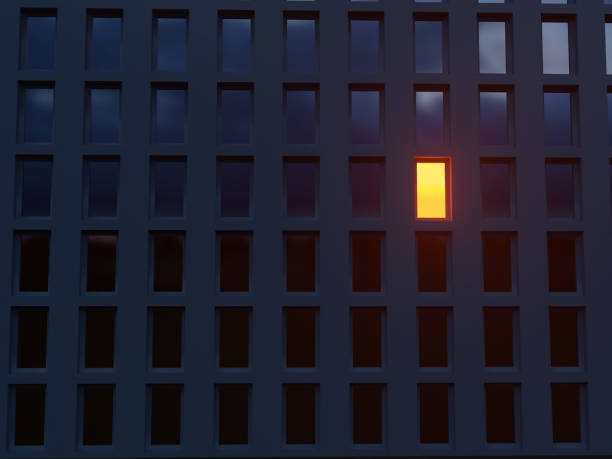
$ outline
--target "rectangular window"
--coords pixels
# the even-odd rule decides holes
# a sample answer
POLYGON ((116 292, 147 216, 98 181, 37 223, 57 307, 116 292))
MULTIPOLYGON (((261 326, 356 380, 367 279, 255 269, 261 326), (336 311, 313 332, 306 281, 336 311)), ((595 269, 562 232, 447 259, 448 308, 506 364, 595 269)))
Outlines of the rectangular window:
POLYGON ((552 419, 553 443, 578 443, 582 442, 584 423, 583 419, 584 415, 583 410, 583 393, 586 389, 582 384, 570 383, 551 383, 552 419))
POLYGON ((14 355, 13 367, 18 369, 25 368, 31 369, 36 368, 42 369, 46 368, 47 348, 47 334, 48 308, 28 307, 26 308, 17 308, 13 310, 13 331, 12 344, 16 350, 14 355))
POLYGON ((446 71, 446 62, 447 20, 446 16, 414 14, 414 40, 415 62, 415 69, 417 73, 442 73, 446 71))
POLYGON ((247 292, 250 290, 251 244, 251 232, 217 232, 219 260, 219 290, 222 292, 247 292))
POLYGON ((54 9, 21 9, 21 26, 22 30, 21 35, 21 68, 31 70, 54 70, 55 49, 56 19, 57 11, 54 9))
POLYGON ((181 424, 183 399, 183 386, 171 384, 157 384, 149 386, 150 406, 150 443, 152 446, 161 445, 179 445, 181 442, 181 424))
POLYGON ((20 100, 21 104, 20 115, 20 121, 18 141, 28 143, 49 143, 53 141, 54 109, 54 83, 40 83, 20 83, 20 100))
POLYGON ((553 146, 569 145, 576 144, 578 135, 575 119, 577 94, 574 90, 569 90, 561 88, 544 87, 544 108, 545 130, 545 144, 553 146))
POLYGON ((372 13, 357 13, 353 12, 349 14, 350 56, 350 72, 372 73, 380 71, 382 67, 382 49, 383 25, 384 23, 382 15, 372 15, 372 13))
POLYGON ((14 432, 14 436, 13 440, 15 446, 41 446, 45 444, 46 385, 40 385, 28 384, 26 385, 18 385, 12 386, 14 399, 14 422, 12 428, 14 432))
POLYGON ((316 366, 317 354, 317 336, 319 308, 288 307, 284 309, 285 315, 285 338, 286 368, 312 368, 316 366))
POLYGON ((360 157, 353 157, 349 159, 349 168, 351 192, 352 218, 378 218, 382 216, 383 199, 385 176, 385 166, 384 159, 360 157))
POLYGON ((549 292, 578 292, 581 280, 580 275, 579 264, 581 261, 579 254, 582 248, 580 233, 566 232, 548 232, 547 237, 548 259, 549 292))
POLYGON ((510 18, 503 16, 491 15, 479 15, 478 20, 479 58, 479 69, 481 74, 504 74, 508 72, 509 68, 508 62, 509 56, 507 46, 510 42, 507 37, 512 29, 510 18))
POLYGON ((305 13, 295 12, 285 13, 285 70, 288 72, 314 72, 318 71, 318 23, 319 19, 318 12, 311 12, 305 13))
POLYGON ((450 443, 450 418, 449 414, 450 404, 450 385, 441 383, 428 383, 426 384, 418 384, 419 394, 419 402, 420 424, 419 433, 420 443, 424 444, 437 443, 450 443))
POLYGON ((218 441, 219 445, 246 445, 249 441, 249 408, 250 390, 251 386, 247 384, 225 384, 216 386, 217 404, 217 411, 218 415, 217 422, 218 441))
POLYGON ((318 125, 319 85, 304 85, 286 84, 284 88, 285 130, 285 142, 289 144, 316 144, 318 135, 318 125))
POLYGON ((153 37, 154 49, 153 54, 154 70, 163 71, 186 71, 187 51, 188 21, 188 12, 180 10, 168 10, 166 11, 153 11, 153 37))
POLYGON ((82 435, 81 440, 83 446, 95 446, 112 445, 113 441, 114 393, 114 385, 80 385, 80 394, 82 402, 82 425, 81 423, 82 435))
POLYGON ((551 367, 577 367, 582 366, 583 362, 583 337, 584 309, 571 307, 550 307, 549 312, 550 339, 551 367))
POLYGON ((184 308, 180 307, 173 307, 167 308, 155 307, 150 309, 151 363, 151 368, 182 368, 183 324, 184 308))
POLYGON ((419 292, 447 292, 449 285, 447 270, 450 265, 450 233, 438 232, 416 232, 417 245, 418 287, 419 292))
POLYGON ((219 12, 219 19, 220 38, 219 42, 220 48, 219 52, 220 70, 224 72, 250 72, 252 63, 253 21, 253 12, 230 11, 232 12, 219 12))
POLYGON ((385 308, 379 307, 351 307, 352 329, 353 359, 352 367, 356 368, 363 367, 382 367, 383 355, 383 338, 385 331, 384 317, 385 313, 385 308))
POLYGON ((287 445, 300 444, 316 444, 318 392, 318 385, 312 384, 284 384, 285 406, 285 441, 287 445))
POLYGON ((573 44, 574 44, 573 21, 570 19, 559 20, 557 16, 548 16, 544 15, 542 18, 542 48, 543 70, 543 74, 568 74, 573 73, 573 44), (570 45, 572 48, 570 52, 570 45))
POLYGON ((512 307, 484 307, 483 312, 484 335, 485 367, 517 367, 518 351, 519 309, 512 307))
POLYGON ((158 143, 185 143, 185 124, 187 112, 187 84, 165 84, 157 83, 152 86, 153 96, 153 142, 158 143))
POLYGON ((383 444, 383 419, 384 413, 383 409, 384 385, 376 384, 351 384, 352 399, 353 429, 353 444, 383 444))
POLYGON ((183 265, 185 238, 185 234, 181 232, 155 232, 151 234, 152 239, 153 261, 153 292, 179 292, 183 291, 183 265))
POLYGON ((318 233, 314 232, 285 232, 285 270, 286 292, 315 292, 317 281, 317 269, 318 233))
POLYGON ((606 60, 606 74, 612 74, 612 17, 606 17, 605 30, 605 38, 606 60))
POLYGON ((118 237, 116 232, 101 232, 95 233, 90 232, 84 233, 85 237, 86 271, 86 292, 114 292, 116 288, 116 263, 117 241, 118 237))
POLYGON ((481 198, 482 208, 482 216, 486 218, 512 218, 515 214, 515 198, 516 188, 515 165, 514 159, 500 158, 481 158, 480 163, 481 198))
POLYGON ((88 10, 88 69, 96 71, 119 71, 121 67, 122 24, 123 18, 122 10, 88 10))
POLYGON ((23 292, 48 292, 49 266, 50 232, 44 231, 37 231, 35 232, 25 232, 17 233, 15 241, 16 252, 19 254, 18 263, 18 291, 23 292))
POLYGON ((251 144, 253 119, 252 120, 253 102, 253 86, 248 84, 223 84, 219 86, 218 98, 219 116, 218 134, 219 142, 223 144, 251 144))
POLYGON ((415 89, 416 119, 416 142, 419 147, 424 148, 436 147, 445 143, 449 137, 447 133, 447 108, 446 104, 448 91, 448 87, 418 86, 415 89))
POLYGON ((121 84, 107 84, 101 85, 87 83, 87 97, 85 135, 87 143, 119 143, 120 130, 121 90, 121 84))
POLYGON ((607 121, 608 131, 608 145, 612 147, 612 87, 608 87, 607 100, 607 107, 608 117, 607 121))
POLYGON ((512 134, 511 129, 513 125, 512 106, 512 90, 508 89, 492 87, 480 87, 480 143, 483 145, 506 145, 512 143, 512 134))
POLYGON ((350 233, 351 245, 352 277, 352 292, 381 292, 383 288, 383 255, 384 233, 380 232, 354 232, 350 233))
POLYGON ((441 307, 422 307, 417 308, 418 322, 418 338, 419 360, 419 367, 449 367, 449 336, 452 336, 452 309, 441 307))
POLYGON ((571 219, 579 217, 579 207, 578 191, 580 187, 580 167, 579 160, 565 159, 547 159, 545 164, 546 176, 546 186, 547 218, 567 218, 571 219))
POLYGON ((84 215, 90 218, 110 218, 117 217, 120 161, 118 157, 106 156, 104 157, 89 157, 85 159, 84 200, 84 215))
POLYGON ((285 208, 286 216, 290 218, 312 218, 316 216, 317 212, 319 173, 319 158, 285 157, 284 162, 285 208))
POLYGON ((519 388, 519 384, 489 383, 485 383, 486 409, 486 427, 487 443, 515 443, 517 439, 517 432, 518 410, 515 408, 519 406, 518 400, 519 388))
POLYGON ((113 368, 115 356, 115 326, 116 308, 112 307, 93 307, 82 309, 81 318, 82 342, 83 350, 81 360, 83 368, 88 369, 113 368))
POLYGON ((17 175, 16 179, 17 187, 17 191, 16 195, 17 199, 17 216, 26 217, 41 217, 50 216, 51 204, 52 166, 53 162, 51 156, 22 156, 17 158, 17 175))
POLYGON ((516 233, 506 232, 492 231, 490 232, 482 232, 483 272, 483 284, 484 292, 513 292, 515 289, 514 285, 516 276, 514 272, 516 236, 516 233))
POLYGON ((450 160, 447 158, 417 158, 416 163, 416 199, 417 219, 450 219, 450 203, 451 199, 450 184, 450 160))
POLYGON ((155 157, 151 158, 151 193, 152 197, 151 204, 151 209, 153 217, 168 218, 178 218, 184 216, 184 203, 186 179, 186 158, 182 157, 173 156, 171 157, 155 157))
POLYGON ((381 113, 383 112, 382 105, 384 92, 382 88, 369 86, 354 86, 349 86, 350 98, 351 128, 351 135, 350 139, 352 144, 377 144, 381 143, 382 135, 382 122, 381 113))
POLYGON ((219 212, 221 217, 235 218, 251 216, 251 202, 253 170, 253 159, 249 157, 245 158, 237 157, 219 157, 217 160, 217 186, 219 197, 219 212))
POLYGON ((245 307, 241 308, 227 307, 217 308, 218 352, 218 362, 219 368, 249 368, 250 344, 251 336, 250 328, 252 309, 245 307))

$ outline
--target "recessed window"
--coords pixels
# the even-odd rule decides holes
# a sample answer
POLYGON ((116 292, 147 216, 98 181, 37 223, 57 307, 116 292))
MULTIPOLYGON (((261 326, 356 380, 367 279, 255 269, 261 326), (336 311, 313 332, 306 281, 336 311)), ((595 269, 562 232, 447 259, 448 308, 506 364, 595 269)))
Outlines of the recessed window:
POLYGON ((486 218, 511 218, 515 213, 515 166, 513 159, 497 158, 481 158, 480 167, 482 216, 486 218))
POLYGON ((483 145, 505 145, 510 143, 510 128, 512 124, 510 114, 512 91, 500 89, 492 90, 486 89, 481 89, 480 94, 480 143, 483 145))
POLYGON ((606 60, 606 74, 612 74, 612 22, 612 18, 606 17, 605 30, 605 38, 606 60))
POLYGON ((160 368, 182 368, 183 333, 183 323, 184 309, 181 307, 176 307, 166 308, 156 307, 150 309, 151 357, 151 367, 155 369, 160 368))
POLYGON ((357 72, 368 73, 377 72, 381 69, 382 63, 381 43, 383 34, 383 21, 381 17, 364 16, 360 14, 350 13, 349 18, 350 42, 351 49, 350 58, 350 68, 352 72, 357 72))
POLYGON ((247 292, 250 290, 251 240, 251 233, 245 232, 221 232, 217 234, 219 259, 219 290, 222 292, 247 292))
POLYGON ((25 69, 38 70, 54 70, 56 24, 56 10, 38 9, 23 9, 21 13, 22 40, 21 47, 21 67, 25 69))
POLYGON ((115 355, 115 325, 116 309, 108 307, 83 308, 81 317, 82 323, 82 341, 84 348, 82 354, 82 365, 86 369, 113 368, 115 355))
POLYGON ((578 195, 577 191, 579 184, 579 162, 576 160, 553 159, 555 160, 548 159, 545 164, 546 174, 546 192, 547 214, 548 218, 567 218, 571 219, 578 217, 578 195))
POLYGON ((117 216, 118 193, 119 183, 119 160, 115 157, 97 157, 85 159, 84 202, 85 215, 90 218, 108 218, 117 216))
POLYGON ((382 216, 383 197, 384 187, 384 160, 375 158, 360 158, 354 157, 349 160, 350 183, 351 189, 351 206, 353 218, 377 218, 382 216))
POLYGON ((571 60, 573 57, 570 51, 570 39, 570 32, 573 28, 573 24, 568 20, 560 21, 556 19, 544 16, 542 20, 542 42, 543 74, 569 74, 571 70, 571 60))
POLYGON ((437 307, 417 308, 418 320, 418 345, 419 367, 449 367, 449 332, 452 328, 452 324, 450 320, 452 312, 450 308, 437 307))
POLYGON ((89 46, 88 49, 88 69, 98 71, 116 71, 120 69, 121 63, 122 23, 123 20, 121 11, 109 10, 88 10, 88 29, 89 46))
POLYGON ((498 20, 494 17, 479 16, 478 28, 479 50, 479 67, 480 73, 487 74, 503 74, 508 72, 508 65, 507 40, 506 35, 510 24, 508 20, 498 20))
POLYGON ((247 384, 225 384, 216 386, 217 404, 217 421, 218 445, 245 445, 249 443, 249 400, 251 387, 247 384))
POLYGON ((24 83, 20 85, 21 104, 20 119, 19 141, 27 143, 51 143, 53 138, 54 96, 54 84, 50 83, 33 85, 24 83))
POLYGON ((16 446, 41 446, 45 444, 46 390, 46 385, 29 384, 11 386, 14 399, 14 420, 13 427, 14 433, 13 444, 16 446))
POLYGON ((450 401, 449 399, 450 385, 441 383, 418 384, 419 400, 419 439, 421 444, 438 443, 449 443, 450 438, 449 429, 450 425, 449 412, 450 401))
POLYGON ((445 48, 446 36, 446 19, 441 17, 415 15, 414 26, 415 67, 416 73, 443 73, 445 69, 446 52, 445 48))
POLYGON ((551 388, 552 416, 552 439, 554 443, 582 443, 584 426, 583 420, 584 416, 583 409, 583 391, 587 390, 582 384, 570 383, 552 383, 551 388))
POLYGON ((87 122, 85 128, 86 141, 89 143, 119 143, 120 121, 120 109, 121 89, 120 85, 113 84, 104 86, 90 84, 87 88, 88 101, 87 110, 87 122))
POLYGON ((116 262, 117 234, 109 232, 102 232, 98 233, 85 233, 86 267, 86 292, 113 292, 116 288, 116 262))
POLYGON ((219 200, 219 212, 221 217, 235 218, 244 217, 249 217, 251 214, 251 198, 252 188, 253 162, 252 158, 219 157, 217 160, 217 173, 219 200))
POLYGON ((42 231, 40 232, 25 232, 16 234, 15 247, 18 251, 19 255, 18 262, 18 290, 21 292, 48 292, 49 266, 50 232, 42 231))
POLYGON ((253 12, 231 12, 233 13, 221 12, 219 18, 220 36, 220 63, 221 71, 226 72, 249 72, 251 69, 252 30, 253 12))
POLYGON ((582 352, 584 308, 564 307, 550 307, 549 312, 550 354, 551 367, 580 367, 583 363, 582 352))
POLYGON ((25 368, 31 369, 36 368, 41 369, 46 368, 47 348, 47 336, 48 308, 27 307, 13 310, 13 336, 12 343, 16 344, 16 353, 14 353, 14 367, 18 369, 25 368))
POLYGON ((50 216, 52 175, 52 157, 35 157, 23 156, 18 158, 17 167, 17 215, 24 217, 43 217, 50 216))
POLYGON ((285 441, 287 445, 302 444, 304 445, 316 443, 317 398, 318 392, 318 385, 312 384, 284 384, 285 406, 285 441))
POLYGON ((287 307, 285 310, 285 345, 286 359, 285 363, 287 368, 311 368, 316 366, 317 352, 317 327, 319 310, 316 308, 292 307, 287 307))
POLYGON ((316 72, 318 69, 318 13, 295 13, 286 13, 285 20, 285 70, 289 72, 316 72))
POLYGON ((382 265, 384 233, 376 232, 352 232, 350 236, 351 242, 352 276, 352 292, 378 292, 382 291, 382 275, 383 277, 382 265))
POLYGON ((482 232, 483 274, 483 288, 485 292, 513 292, 515 283, 513 252, 515 251, 515 234, 510 232, 482 232))
POLYGON ((185 123, 187 111, 187 87, 183 84, 175 85, 157 84, 153 86, 153 104, 154 108, 153 117, 153 142, 158 143, 184 143, 185 139, 185 123))
POLYGON ((151 159, 152 202, 151 204, 153 216, 164 218, 175 218, 184 216, 184 202, 186 179, 186 161, 184 157, 174 157, 154 158, 151 159))
POLYGON ((318 85, 301 85, 297 86, 293 85, 285 85, 285 141, 289 144, 313 144, 317 142, 318 130, 318 85))
POLYGON ((447 292, 449 283, 447 269, 449 265, 450 251, 450 236, 448 233, 430 232, 416 232, 417 244, 418 288, 419 292, 447 292))
POLYGON ((179 292, 183 291, 183 267, 185 236, 182 232, 161 231, 152 233, 153 267, 153 292, 179 292))
POLYGON ((157 384, 149 386, 149 393, 150 413, 149 426, 150 443, 152 446, 161 445, 179 445, 181 442, 181 425, 183 398, 183 386, 172 384, 157 384))
POLYGON ((383 353, 383 346, 384 320, 385 308, 378 307, 374 308, 370 307, 351 307, 352 331, 353 359, 352 364, 353 368, 366 367, 382 367, 383 353))
POLYGON ((251 334, 250 330, 251 317, 252 313, 251 308, 244 307, 240 308, 228 307, 217 308, 218 346, 218 364, 220 368, 245 368, 249 367, 249 363, 251 334))
POLYGON ((546 145, 556 146, 567 145, 571 145, 576 143, 577 134, 575 125, 574 116, 576 108, 574 107, 576 96, 573 92, 562 89, 550 88, 545 87, 544 98, 545 140, 546 145))
POLYGON ((549 292, 577 292, 580 280, 579 260, 578 256, 581 249, 581 240, 580 233, 564 232, 549 232, 547 236, 549 292))
POLYGON ((502 4, 500 3, 505 3, 505 0, 478 0, 478 3, 484 3, 482 4, 489 3, 497 3, 502 4))
POLYGON ((447 141, 446 126, 446 108, 445 104, 447 88, 429 88, 417 87, 415 91, 416 113, 416 142, 419 147, 432 147, 439 146, 447 141))
POLYGON ((378 384, 352 384, 351 387, 352 398, 353 444, 383 444, 383 393, 385 386, 378 384))
POLYGON ((423 158, 416 160, 416 195, 417 219, 445 219, 450 218, 450 161, 446 158, 423 158))
POLYGON ((544 4, 568 4, 568 0, 541 0, 541 3, 544 4))
POLYGON ((80 392, 82 403, 82 436, 81 440, 83 446, 107 446, 112 445, 113 441, 114 394, 114 385, 88 385, 80 385, 80 392))
POLYGON ((225 84, 219 87, 219 104, 220 108, 219 117, 219 142, 225 144, 248 144, 251 142, 253 93, 252 85, 225 84))
POLYGON ((518 406, 518 399, 519 385, 515 384, 493 383, 485 383, 486 411, 486 427, 487 443, 515 443, 517 435, 517 411, 515 407, 518 406))
POLYGON ((285 286, 287 292, 315 292, 316 288, 316 283, 318 240, 318 234, 314 232, 285 232, 285 286))
POLYGON ((154 69, 160 71, 186 71, 187 54, 188 14, 186 11, 175 10, 173 11, 153 11, 154 55, 154 69))
POLYGON ((378 144, 381 142, 382 134, 381 108, 383 91, 379 89, 363 86, 350 86, 351 134, 351 143, 356 144, 378 144))
POLYGON ((608 145, 612 147, 612 88, 608 87, 607 100, 607 109, 608 115, 607 119, 608 141, 608 145))
POLYGON ((318 158, 286 157, 284 161, 285 208, 286 216, 290 218, 311 218, 316 216, 317 212, 319 172, 319 162, 318 158))
POLYGON ((516 367, 518 356, 518 333, 519 329, 518 325, 519 313, 517 308, 509 307, 486 307, 483 310, 485 361, 485 367, 516 367))

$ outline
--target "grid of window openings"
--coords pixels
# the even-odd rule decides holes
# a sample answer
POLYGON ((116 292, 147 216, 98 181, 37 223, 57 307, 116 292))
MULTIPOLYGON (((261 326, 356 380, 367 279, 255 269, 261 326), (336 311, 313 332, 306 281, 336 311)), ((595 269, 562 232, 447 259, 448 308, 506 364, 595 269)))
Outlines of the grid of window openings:
POLYGON ((175 456, 262 455, 455 454, 609 452, 612 372, 606 350, 611 348, 608 265, 612 253, 612 0, 235 0, 120 1, 103 10, 100 2, 5 0, 0 25, 5 32, 5 70, 0 78, 6 96, 0 111, 2 119, 0 169, 5 171, 0 224, 3 243, 1 336, 0 449, 7 455, 77 456, 101 453, 127 457, 161 453, 175 456))

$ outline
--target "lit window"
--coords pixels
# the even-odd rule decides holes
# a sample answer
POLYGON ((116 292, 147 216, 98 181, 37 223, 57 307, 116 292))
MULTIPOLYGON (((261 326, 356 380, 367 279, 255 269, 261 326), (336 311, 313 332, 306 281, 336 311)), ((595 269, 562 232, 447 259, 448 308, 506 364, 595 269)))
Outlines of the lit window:
POLYGON ((416 168, 417 178, 417 219, 444 219, 448 218, 449 186, 448 174, 449 176, 448 160, 442 158, 439 160, 430 159, 424 160, 417 160, 416 168))

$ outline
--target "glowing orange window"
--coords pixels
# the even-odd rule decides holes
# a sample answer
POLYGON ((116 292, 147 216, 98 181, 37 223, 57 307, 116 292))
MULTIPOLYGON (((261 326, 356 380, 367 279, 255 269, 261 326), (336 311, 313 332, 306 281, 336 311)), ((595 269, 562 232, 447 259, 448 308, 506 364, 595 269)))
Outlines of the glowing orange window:
POLYGON ((449 161, 445 158, 428 158, 424 159, 417 159, 416 166, 417 219, 445 219, 449 218, 449 204, 450 200, 449 185, 449 161))

